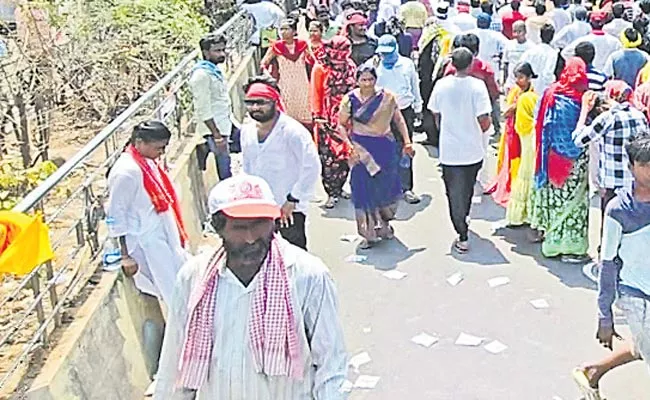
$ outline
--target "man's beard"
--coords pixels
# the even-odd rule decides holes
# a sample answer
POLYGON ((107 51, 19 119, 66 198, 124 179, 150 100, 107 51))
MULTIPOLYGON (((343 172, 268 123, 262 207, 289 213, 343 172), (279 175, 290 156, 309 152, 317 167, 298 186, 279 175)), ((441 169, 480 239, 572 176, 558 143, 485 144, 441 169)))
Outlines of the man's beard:
POLYGON ((238 246, 233 245, 224 239, 223 241, 223 245, 225 249, 228 260, 240 262, 245 265, 258 265, 262 263, 266 257, 269 251, 273 237, 273 233, 271 232, 268 237, 259 239, 251 244, 246 244, 238 246))
POLYGON ((220 57, 217 57, 212 60, 211 61, 215 64, 220 64, 225 62, 226 61, 226 57, 224 56, 220 57))
POLYGON ((258 122, 263 123, 267 122, 274 118, 276 114, 276 109, 274 105, 273 107, 268 113, 264 113, 259 111, 249 112, 251 118, 258 122))

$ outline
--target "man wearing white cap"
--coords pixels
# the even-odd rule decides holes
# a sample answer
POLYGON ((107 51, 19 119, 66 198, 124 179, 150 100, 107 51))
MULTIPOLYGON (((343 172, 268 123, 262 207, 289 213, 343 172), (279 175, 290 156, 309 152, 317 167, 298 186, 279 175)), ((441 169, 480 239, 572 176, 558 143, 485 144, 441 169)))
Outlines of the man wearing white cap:
POLYGON ((220 182, 210 191, 208 205, 214 227, 222 240, 222 247, 213 252, 205 252, 189 260, 180 271, 176 282, 159 366, 158 379, 154 400, 200 399, 263 400, 344 399, 346 394, 339 390, 346 379, 347 361, 342 329, 337 312, 337 298, 335 286, 327 268, 321 260, 284 240, 275 231, 275 219, 280 216, 280 209, 268 184, 261 178, 243 174, 220 182))

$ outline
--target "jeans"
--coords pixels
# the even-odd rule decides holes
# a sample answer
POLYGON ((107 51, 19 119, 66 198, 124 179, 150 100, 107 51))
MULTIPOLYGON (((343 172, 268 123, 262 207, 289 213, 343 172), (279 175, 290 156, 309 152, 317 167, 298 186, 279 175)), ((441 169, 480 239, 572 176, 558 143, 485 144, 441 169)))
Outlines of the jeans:
MULTIPOLYGON (((413 174, 412 159, 409 168, 398 167, 402 190, 404 192, 413 190, 413 174)), ((406 122, 409 138, 412 140, 414 130, 415 114, 411 106, 401 110, 402 115, 406 122)), ((402 136, 394 123, 391 122, 391 129, 396 140, 399 145, 396 148, 398 159, 401 159, 404 145, 402 136)))
POLYGON ((280 219, 276 220, 276 228, 280 233, 282 237, 290 243, 307 251, 307 243, 306 232, 305 227, 306 215, 300 212, 295 212, 292 214, 293 218, 293 224, 288 227, 280 227, 280 219))
POLYGON ((498 135, 500 132, 500 126, 501 112, 500 101, 498 97, 494 100, 492 102, 492 107, 493 107, 491 115, 492 123, 494 127, 495 134, 498 135))
POLYGON ((206 140, 209 150, 214 154, 216 162, 216 166, 218 174, 220 180, 226 179, 232 176, 231 167, 231 162, 228 144, 226 142, 226 149, 222 151, 218 149, 215 142, 214 137, 210 136, 205 136, 206 140))
POLYGON ((475 164, 467 165, 456 165, 452 166, 446 165, 442 165, 442 175, 445 186, 451 220, 455 230, 459 236, 460 241, 468 241, 468 230, 467 217, 469 216, 474 187, 478 172, 482 166, 482 161, 475 164))

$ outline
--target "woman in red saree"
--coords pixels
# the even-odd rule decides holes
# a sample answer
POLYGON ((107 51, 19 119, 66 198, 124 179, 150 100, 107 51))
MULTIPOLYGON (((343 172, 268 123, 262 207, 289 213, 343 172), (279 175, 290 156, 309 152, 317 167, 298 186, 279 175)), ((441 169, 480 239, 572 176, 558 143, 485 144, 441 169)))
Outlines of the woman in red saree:
POLYGON ((333 208, 340 197, 344 196, 342 188, 347 179, 349 170, 348 161, 349 149, 339 137, 339 109, 342 98, 356 86, 356 65, 351 58, 351 44, 344 36, 336 36, 324 44, 323 51, 323 57, 319 59, 320 63, 315 65, 312 75, 312 111, 316 124, 316 139, 322 165, 322 182, 328 197, 325 208, 333 208))
POLYGON ((491 193, 495 202, 501 206, 506 207, 509 201, 512 187, 512 181, 516 178, 521 157, 521 145, 519 136, 515 129, 515 119, 518 100, 522 94, 533 90, 531 80, 536 78, 537 76, 528 63, 522 63, 515 67, 513 71, 516 78, 516 84, 508 93, 506 100, 506 108, 503 113, 506 119, 504 133, 501 137, 498 151, 497 166, 497 174, 494 182, 486 191, 486 193, 491 193))
POLYGON ((274 43, 261 62, 262 68, 270 72, 277 81, 286 106, 286 114, 306 125, 310 125, 312 121, 309 103, 309 83, 307 66, 314 63, 309 47, 307 42, 296 37, 297 30, 296 21, 287 19, 282 22, 280 27, 281 39, 274 43), (277 66, 277 71, 271 71, 273 63, 277 66))

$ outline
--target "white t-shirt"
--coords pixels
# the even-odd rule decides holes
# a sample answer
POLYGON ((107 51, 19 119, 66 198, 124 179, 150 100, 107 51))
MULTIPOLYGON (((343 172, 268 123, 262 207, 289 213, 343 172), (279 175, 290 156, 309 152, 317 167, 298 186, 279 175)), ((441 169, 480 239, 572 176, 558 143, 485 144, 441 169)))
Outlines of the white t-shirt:
POLYGON ((508 66, 505 88, 508 89, 514 85, 514 78, 513 71, 515 67, 518 63, 522 55, 528 50, 536 46, 531 41, 527 41, 523 43, 519 43, 516 39, 513 39, 508 42, 504 51, 502 62, 503 64, 507 64, 508 66))
POLYGON ((428 109, 441 115, 441 121, 439 145, 439 158, 442 165, 468 165, 475 164, 483 160, 484 154, 482 130, 477 120, 480 115, 489 115, 492 111, 492 106, 485 83, 477 78, 466 76, 461 77, 455 76, 448 76, 441 79, 435 86, 428 104, 428 109))

